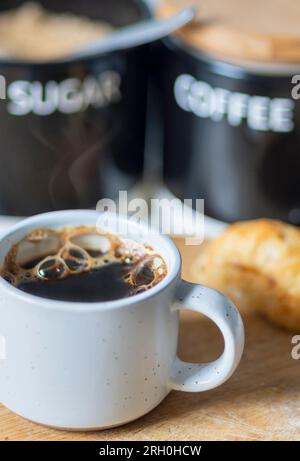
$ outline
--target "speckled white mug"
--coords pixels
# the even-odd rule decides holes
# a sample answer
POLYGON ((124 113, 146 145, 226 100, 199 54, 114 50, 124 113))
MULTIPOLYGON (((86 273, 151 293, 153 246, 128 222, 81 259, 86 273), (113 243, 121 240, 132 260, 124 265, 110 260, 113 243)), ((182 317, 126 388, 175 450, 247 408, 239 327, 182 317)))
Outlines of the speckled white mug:
MULTIPOLYGON (((0 360, 0 400, 5 406, 23 417, 42 424, 59 428, 87 430, 117 426, 138 418, 156 407, 173 389, 191 392, 205 391, 221 384, 230 377, 240 360, 244 343, 244 333, 242 321, 238 312, 229 300, 214 290, 180 280, 181 262, 179 252, 171 240, 164 236, 147 233, 147 227, 132 223, 128 226, 130 236, 135 240, 152 245, 168 264, 168 274, 164 280, 150 290, 132 297, 109 302, 81 303, 49 300, 24 293, 0 278, 0 335, 5 345, 5 355, 0 360), (179 310, 187 308, 205 314, 216 323, 224 336, 225 348, 223 354, 216 361, 206 364, 193 364, 183 362, 176 357, 179 317, 179 310)), ((95 225, 99 214, 94 211, 78 210, 47 213, 29 218, 16 225, 2 237, 0 244, 0 264, 10 247, 31 230, 38 227, 60 227, 68 225, 95 225)), ((111 221, 123 219, 110 216, 111 221)))

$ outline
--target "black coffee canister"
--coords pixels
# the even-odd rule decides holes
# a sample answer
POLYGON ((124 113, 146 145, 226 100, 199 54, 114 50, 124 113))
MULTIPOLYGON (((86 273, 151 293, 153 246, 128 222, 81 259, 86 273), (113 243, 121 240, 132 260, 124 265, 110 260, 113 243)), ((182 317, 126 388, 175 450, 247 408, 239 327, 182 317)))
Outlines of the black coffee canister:
MULTIPOLYGON (((0 214, 11 215, 28 215, 57 209, 94 207, 99 199, 106 197, 115 197, 120 189, 127 190, 139 179, 143 167, 147 82, 147 47, 145 46, 76 61, 53 64, 0 60, 0 74, 6 79, 6 99, 0 101, 0 214)), ((92 0, 80 1, 42 0, 41 5, 53 12, 68 12, 106 21, 116 27, 126 25, 150 16, 150 12, 144 2, 132 0, 118 0, 102 1, 92 0)), ((0 11, 20 6, 21 1, 9 0, 1 2, 0 11)))
POLYGON ((300 225, 300 103, 292 97, 292 76, 300 72, 300 63, 289 64, 242 62, 220 58, 187 45, 182 39, 171 37, 163 41, 156 53, 159 57, 158 78, 164 128, 164 178, 171 191, 180 198, 205 198, 205 214, 230 223, 235 220, 265 217, 282 219, 300 225))

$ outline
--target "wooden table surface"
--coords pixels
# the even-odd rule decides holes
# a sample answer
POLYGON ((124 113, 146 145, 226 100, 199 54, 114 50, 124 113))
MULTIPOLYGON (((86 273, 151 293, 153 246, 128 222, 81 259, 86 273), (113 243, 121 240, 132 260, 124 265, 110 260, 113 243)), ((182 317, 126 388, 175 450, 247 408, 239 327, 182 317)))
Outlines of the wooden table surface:
MULTIPOLYGON (((125 440, 280 440, 300 440, 300 361, 291 359, 291 334, 274 327, 252 312, 247 311, 242 313, 245 324, 246 336, 246 348, 241 363, 233 377, 221 387, 204 393, 192 394, 173 391, 160 406, 144 417, 132 423, 116 429, 94 432, 68 432, 49 429, 27 421, 15 415, 0 405, 0 440, 94 440, 98 441, 125 440)), ((215 325, 202 316, 187 312, 182 316, 181 323, 179 352, 182 359, 193 361, 206 361, 214 359, 222 351, 223 343, 215 325)), ((183 256, 183 277, 196 282, 191 270, 193 259, 199 250, 194 247, 184 247, 183 242, 177 241, 183 256)))

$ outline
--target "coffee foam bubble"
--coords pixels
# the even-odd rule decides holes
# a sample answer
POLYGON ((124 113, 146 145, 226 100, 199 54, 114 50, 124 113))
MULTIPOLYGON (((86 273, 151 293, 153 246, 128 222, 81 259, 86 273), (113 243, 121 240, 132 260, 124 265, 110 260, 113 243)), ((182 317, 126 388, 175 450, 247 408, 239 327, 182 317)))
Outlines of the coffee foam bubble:
POLYGON ((147 290, 164 278, 167 273, 167 267, 165 261, 149 247, 129 239, 121 239, 116 235, 102 231, 97 228, 88 226, 78 226, 54 230, 50 229, 36 229, 32 231, 24 238, 10 249, 6 256, 1 272, 1 276, 15 287, 27 282, 40 281, 48 281, 60 279, 85 272, 99 269, 107 264, 120 263, 128 266, 128 271, 124 276, 124 281, 132 287, 132 294, 147 290))

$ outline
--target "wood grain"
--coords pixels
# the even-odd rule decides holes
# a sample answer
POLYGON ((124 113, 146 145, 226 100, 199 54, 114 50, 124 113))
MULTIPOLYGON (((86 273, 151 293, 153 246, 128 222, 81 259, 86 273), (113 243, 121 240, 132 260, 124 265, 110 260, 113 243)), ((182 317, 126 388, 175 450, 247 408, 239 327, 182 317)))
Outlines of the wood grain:
MULTIPOLYGON (((98 441, 125 440, 285 440, 300 440, 300 361, 296 361, 291 358, 291 334, 274 327, 251 311, 243 311, 246 333, 246 348, 241 363, 233 377, 221 387, 204 393, 194 394, 172 392, 160 406, 144 417, 133 423, 111 430, 87 433, 58 431, 37 425, 18 417, 0 405, 0 440, 94 440, 98 441)), ((180 334, 179 353, 184 360, 205 361, 212 360, 222 351, 223 342, 216 328, 209 320, 201 316, 188 312, 182 315, 180 334)), ((183 276, 193 281, 190 271, 191 264, 198 251, 193 247, 185 247, 179 239, 177 243, 183 254, 183 276)))

